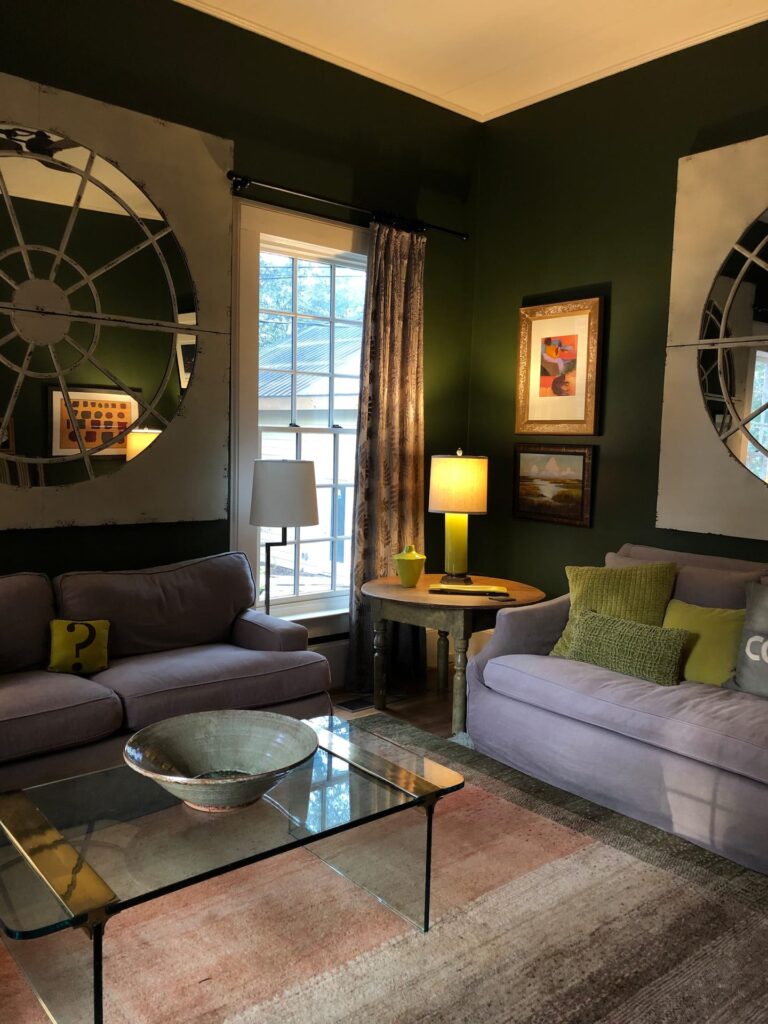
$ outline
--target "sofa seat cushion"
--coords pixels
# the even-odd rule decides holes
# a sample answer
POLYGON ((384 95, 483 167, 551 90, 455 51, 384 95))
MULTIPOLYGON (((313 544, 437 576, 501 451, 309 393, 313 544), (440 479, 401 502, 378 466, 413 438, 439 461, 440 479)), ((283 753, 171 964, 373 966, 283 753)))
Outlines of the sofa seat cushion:
POLYGON ((123 716, 121 703, 116 695, 98 683, 86 678, 44 671, 31 671, 0 676, 0 763, 94 742, 110 735, 120 729, 123 716))
POLYGON ((549 656, 525 655, 508 655, 493 659, 485 666, 484 683, 491 689, 503 695, 566 717, 588 723, 719 768, 768 784, 768 699, 691 682, 667 688, 583 663, 549 656))
POLYGON ((330 684, 328 662, 322 655, 310 651, 278 652, 253 651, 226 644, 207 644, 177 650, 114 660, 108 669, 94 677, 100 684, 117 692, 123 704, 126 728, 135 730, 160 720, 191 712, 240 708, 263 708, 326 691, 330 684))

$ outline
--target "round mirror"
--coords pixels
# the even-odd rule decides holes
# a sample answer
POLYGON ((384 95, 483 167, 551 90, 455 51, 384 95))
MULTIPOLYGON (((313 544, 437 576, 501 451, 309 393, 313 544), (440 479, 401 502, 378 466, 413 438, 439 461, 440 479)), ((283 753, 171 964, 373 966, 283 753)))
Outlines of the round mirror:
POLYGON ((729 450, 747 469, 768 484, 768 211, 764 211, 745 231, 728 254, 712 286, 703 311, 698 360, 700 383, 707 411, 718 434, 729 450))
POLYGON ((52 132, 11 125, 0 125, 0 483, 25 487, 70 484, 109 474, 150 445, 173 418, 191 378, 196 350, 194 289, 184 255, 163 215, 138 186, 112 164, 89 149, 52 132))

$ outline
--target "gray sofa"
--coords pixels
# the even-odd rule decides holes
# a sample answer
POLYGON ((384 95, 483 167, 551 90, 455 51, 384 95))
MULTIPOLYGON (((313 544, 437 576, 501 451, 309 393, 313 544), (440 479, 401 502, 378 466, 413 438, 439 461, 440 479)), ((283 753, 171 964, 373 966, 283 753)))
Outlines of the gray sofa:
MULTIPOLYGON (((468 665, 468 732, 478 750, 543 781, 673 833, 749 867, 768 874, 768 699, 693 682, 667 688, 586 664, 548 656, 568 619, 568 595, 536 605, 500 611, 492 639, 468 665)), ((634 564, 639 561, 674 561, 680 566, 673 597, 708 607, 744 607, 746 582, 759 578, 768 583, 768 565, 625 544, 617 554, 606 555, 606 565, 634 564)))
POLYGON ((0 791, 121 763, 125 736, 153 722, 187 712, 235 708, 263 708, 301 718, 330 713, 328 662, 322 655, 307 650, 307 632, 302 626, 252 610, 256 594, 250 566, 244 553, 229 553, 140 571, 68 573, 53 580, 39 573, 17 573, 0 579, 0 791), (110 620, 109 668, 89 678, 47 671, 50 646, 49 622, 53 618, 110 620))

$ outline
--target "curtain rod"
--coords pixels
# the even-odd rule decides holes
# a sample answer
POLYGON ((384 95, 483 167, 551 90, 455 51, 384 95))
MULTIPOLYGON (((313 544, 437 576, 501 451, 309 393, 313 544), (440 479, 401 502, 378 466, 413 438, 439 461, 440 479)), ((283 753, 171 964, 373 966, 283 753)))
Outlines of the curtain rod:
POLYGON ((318 202, 363 215, 373 219, 395 224, 406 223, 412 226, 417 230, 436 230, 457 237, 465 241, 470 237, 467 233, 426 222, 399 217, 374 211, 345 202, 319 195, 306 193, 286 188, 252 178, 237 171, 232 170, 227 172, 227 177, 232 183, 232 189, 233 195, 238 196, 245 190, 252 186, 263 188, 286 195, 318 202))

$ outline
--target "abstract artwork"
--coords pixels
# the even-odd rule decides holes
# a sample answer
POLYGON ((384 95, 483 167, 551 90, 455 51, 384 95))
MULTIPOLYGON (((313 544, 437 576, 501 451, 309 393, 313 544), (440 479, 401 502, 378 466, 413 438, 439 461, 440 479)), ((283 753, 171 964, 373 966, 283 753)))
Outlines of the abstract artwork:
POLYGON ((123 392, 115 392, 104 389, 67 389, 75 420, 73 424, 62 390, 51 388, 51 455, 76 455, 80 450, 78 433, 85 448, 94 456, 126 457, 126 436, 113 440, 120 434, 135 424, 139 414, 138 403, 123 392))
POLYGON ((596 430, 596 415, 598 380, 598 348, 600 332, 600 299, 594 298, 546 305, 525 307, 520 310, 516 415, 516 432, 542 434, 594 434, 596 430))
POLYGON ((521 518, 586 527, 591 524, 591 482, 593 446, 571 445, 567 446, 524 444, 517 444, 515 450, 514 516, 521 518))

